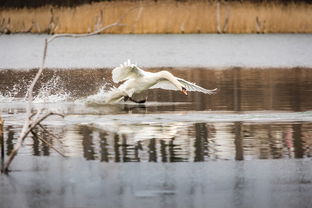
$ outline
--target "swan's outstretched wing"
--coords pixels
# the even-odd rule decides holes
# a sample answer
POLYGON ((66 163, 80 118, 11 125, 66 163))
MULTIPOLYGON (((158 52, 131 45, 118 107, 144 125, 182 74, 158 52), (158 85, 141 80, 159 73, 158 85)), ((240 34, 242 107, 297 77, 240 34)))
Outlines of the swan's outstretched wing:
POLYGON ((141 69, 136 66, 135 64, 131 64, 129 59, 128 61, 118 67, 114 68, 112 72, 112 78, 115 83, 117 83, 128 79, 135 78, 139 77, 144 75, 145 72, 141 69))
MULTIPOLYGON (((177 79, 187 91, 194 91, 201 92, 207 94, 214 94, 217 92, 217 88, 213 89, 214 90, 209 90, 201 87, 193 83, 192 83, 180 78, 177 78, 177 79)), ((164 79, 164 80, 159 81, 158 83, 151 87, 151 89, 158 88, 164 89, 167 90, 179 90, 178 88, 169 81, 164 79)))
POLYGON ((151 87, 150 88, 150 89, 154 89, 158 88, 168 90, 178 90, 178 88, 169 81, 165 79, 162 80, 158 82, 154 85, 151 87))
POLYGON ((216 88, 211 90, 203 88, 199 86, 194 83, 192 83, 180 78, 177 78, 178 81, 185 87, 187 91, 194 91, 201 92, 205 94, 211 94, 209 95, 217 93, 218 89, 216 88))

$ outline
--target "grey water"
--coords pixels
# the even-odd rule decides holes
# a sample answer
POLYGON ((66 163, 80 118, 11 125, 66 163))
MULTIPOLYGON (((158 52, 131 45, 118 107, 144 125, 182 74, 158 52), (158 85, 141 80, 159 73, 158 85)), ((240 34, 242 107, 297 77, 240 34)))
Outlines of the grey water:
MULTIPOLYGON (((48 55, 46 66, 52 68, 91 68, 114 67, 128 59, 135 61, 141 66, 150 67, 212 67, 216 68, 229 67, 312 67, 312 61, 311 57, 312 51, 312 34, 261 34, 245 35, 225 34, 221 35, 211 34, 162 35, 99 35, 81 39, 68 38, 58 39, 49 44, 48 55)), ((16 35, 0 35, 0 68, 4 69, 11 68, 20 68, 24 69, 40 67, 43 49, 44 39, 50 36, 45 35, 18 34, 16 35)))
MULTIPOLYGON (((46 69, 35 88, 34 111, 41 108, 65 114, 65 118, 51 117, 42 124, 58 138, 38 129, 37 134, 42 136, 65 154, 65 159, 30 134, 12 165, 10 175, 0 175, 0 207, 152 207, 257 207, 311 207, 312 181, 312 88, 311 35, 109 35, 103 35, 85 39, 60 39, 50 44, 46 69), (147 102, 142 105, 127 102, 113 105, 103 105, 98 102, 87 102, 89 95, 96 101, 113 86, 117 86, 111 79, 111 68, 120 64, 128 58, 137 61, 140 66, 146 66, 148 71, 168 70, 177 76, 209 89, 218 88, 219 92, 213 96, 192 92, 187 96, 176 91, 152 90, 135 97, 138 99, 147 98, 147 102)), ((24 97, 27 89, 40 63, 44 35, 24 35, 0 36, 0 114, 4 121, 4 148, 5 158, 10 154, 21 130, 26 115, 24 97)))

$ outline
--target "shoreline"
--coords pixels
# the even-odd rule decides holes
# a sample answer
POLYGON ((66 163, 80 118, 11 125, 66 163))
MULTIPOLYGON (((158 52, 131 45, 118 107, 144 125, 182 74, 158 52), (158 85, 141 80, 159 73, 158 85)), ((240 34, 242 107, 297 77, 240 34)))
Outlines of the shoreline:
POLYGON ((262 33, 312 33, 312 17, 311 12, 312 8, 312 4, 304 3, 291 3, 284 5, 280 3, 223 2, 215 1, 185 1, 181 2, 169 1, 154 2, 146 0, 141 2, 123 1, 103 2, 79 5, 74 7, 59 7, 47 6, 36 8, 30 8, 12 9, 0 8, 0 33, 19 33, 23 32, 52 34, 57 33, 84 33, 91 32, 104 26, 115 22, 118 18, 126 13, 123 23, 127 25, 123 27, 117 27, 104 31, 104 33, 111 34, 163 34, 226 33, 239 34, 262 33), (132 11, 127 13, 128 9, 133 9, 132 11))

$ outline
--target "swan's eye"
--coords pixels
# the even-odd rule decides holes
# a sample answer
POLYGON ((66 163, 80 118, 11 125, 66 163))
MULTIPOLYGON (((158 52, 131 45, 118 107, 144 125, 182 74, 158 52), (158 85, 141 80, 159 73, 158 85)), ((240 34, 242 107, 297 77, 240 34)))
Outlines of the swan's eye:
POLYGON ((182 90, 185 91, 186 91, 186 88, 182 87, 182 90))

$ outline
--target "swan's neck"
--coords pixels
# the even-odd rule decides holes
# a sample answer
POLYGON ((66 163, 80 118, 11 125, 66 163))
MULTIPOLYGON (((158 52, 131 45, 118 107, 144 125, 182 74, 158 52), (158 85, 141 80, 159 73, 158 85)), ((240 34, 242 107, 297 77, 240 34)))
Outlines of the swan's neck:
POLYGON ((158 79, 160 81, 164 79, 168 80, 170 82, 177 87, 178 90, 182 90, 182 86, 180 82, 176 79, 177 78, 173 76, 170 72, 166 71, 161 71, 157 73, 158 79))

